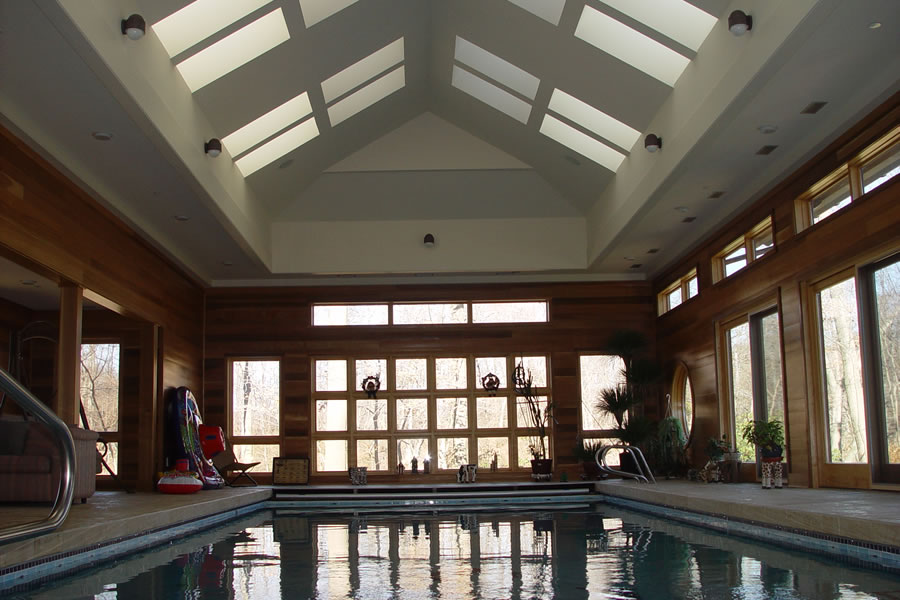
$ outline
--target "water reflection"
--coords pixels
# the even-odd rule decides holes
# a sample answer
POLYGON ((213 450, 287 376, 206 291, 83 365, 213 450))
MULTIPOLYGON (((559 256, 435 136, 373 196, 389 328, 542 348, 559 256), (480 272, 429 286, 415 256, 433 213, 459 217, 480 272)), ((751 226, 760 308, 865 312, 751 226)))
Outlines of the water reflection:
POLYGON ((771 598, 828 600, 839 599, 896 598, 900 577, 856 569, 815 557, 736 539, 632 512, 600 505, 592 510, 539 514, 491 514, 342 517, 260 513, 201 535, 69 579, 47 584, 21 598, 84 598, 152 600, 163 599, 381 599, 424 600, 443 599, 552 598, 575 600, 598 598, 766 599, 771 598))

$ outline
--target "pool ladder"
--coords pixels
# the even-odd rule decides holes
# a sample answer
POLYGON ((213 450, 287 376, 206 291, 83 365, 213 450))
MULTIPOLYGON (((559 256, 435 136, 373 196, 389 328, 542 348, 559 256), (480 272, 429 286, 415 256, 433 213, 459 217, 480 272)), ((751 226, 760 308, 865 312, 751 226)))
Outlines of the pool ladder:
POLYGON ((595 454, 595 460, 601 471, 607 474, 635 480, 642 483, 656 483, 655 479, 651 471, 643 454, 639 448, 632 446, 617 444, 619 445, 603 445, 595 454), (632 458, 639 473, 632 473, 611 468, 606 463, 606 453, 613 449, 618 449, 627 452, 632 458))

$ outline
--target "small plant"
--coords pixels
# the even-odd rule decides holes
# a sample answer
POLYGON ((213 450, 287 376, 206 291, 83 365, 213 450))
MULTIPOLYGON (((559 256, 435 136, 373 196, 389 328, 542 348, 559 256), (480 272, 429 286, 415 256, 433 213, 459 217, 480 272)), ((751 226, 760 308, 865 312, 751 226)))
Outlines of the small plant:
POLYGON ((594 461, 596 453, 599 449, 603 447, 603 443, 600 441, 586 442, 579 437, 576 441, 576 444, 573 449, 573 456, 578 460, 585 462, 590 462, 594 461))
POLYGON ((707 455, 711 461, 718 461, 722 460, 726 452, 731 452, 731 447, 727 440, 727 437, 724 433, 721 438, 710 438, 707 445, 706 451, 707 455))
POLYGON ((785 442, 783 424, 777 420, 756 420, 745 423, 742 429, 741 434, 743 439, 759 448, 764 455, 773 457, 777 456, 781 456, 785 442))

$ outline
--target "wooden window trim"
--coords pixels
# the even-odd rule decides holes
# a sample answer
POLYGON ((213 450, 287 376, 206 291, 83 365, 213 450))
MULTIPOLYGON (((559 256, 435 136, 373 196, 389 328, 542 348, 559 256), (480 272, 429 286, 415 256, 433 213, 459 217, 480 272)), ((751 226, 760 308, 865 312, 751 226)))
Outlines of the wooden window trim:
MULTIPOLYGON (((697 277, 697 267, 694 268, 662 290, 657 296, 658 304, 658 316, 660 316, 684 304, 693 298, 689 296, 689 282, 693 279, 697 277), (682 296, 682 302, 677 306, 672 308, 669 304, 669 295, 673 292, 681 288, 682 296)), ((698 293, 693 297, 699 296, 699 280, 698 283, 698 293)))
POLYGON ((748 231, 731 242, 713 256, 712 261, 712 271, 714 284, 718 283, 742 272, 756 262, 775 252, 777 248, 774 241, 774 220, 770 214, 748 231), (745 250, 746 265, 731 275, 726 275, 726 270, 724 262, 726 256, 743 246, 745 250), (758 258, 754 258, 754 250, 753 246, 754 240, 767 232, 771 232, 773 236, 773 248, 758 258))

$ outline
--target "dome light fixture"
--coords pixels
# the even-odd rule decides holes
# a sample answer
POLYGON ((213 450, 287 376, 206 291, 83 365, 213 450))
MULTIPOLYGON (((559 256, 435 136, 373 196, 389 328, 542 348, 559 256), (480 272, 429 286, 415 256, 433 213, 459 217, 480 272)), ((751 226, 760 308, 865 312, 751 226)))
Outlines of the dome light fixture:
POLYGON ((136 41, 140 39, 144 36, 146 29, 146 24, 144 18, 138 14, 131 14, 128 18, 121 21, 121 33, 130 39, 136 41))
POLYGON ((222 149, 222 145, 221 141, 217 138, 213 138, 208 141, 204 143, 204 150, 206 154, 213 158, 218 157, 221 153, 222 149))
POLYGON ((644 143, 646 150, 651 153, 654 153, 661 149, 662 145, 662 139, 660 136, 651 133, 646 136, 644 143))
POLYGON ((739 37, 743 35, 748 31, 752 30, 752 16, 751 16, 740 10, 735 10, 728 16, 728 28, 731 33, 736 36, 739 37))
POLYGON ((434 247, 435 243, 435 238, 433 234, 427 233, 424 237, 423 242, 424 246, 428 248, 434 247))

